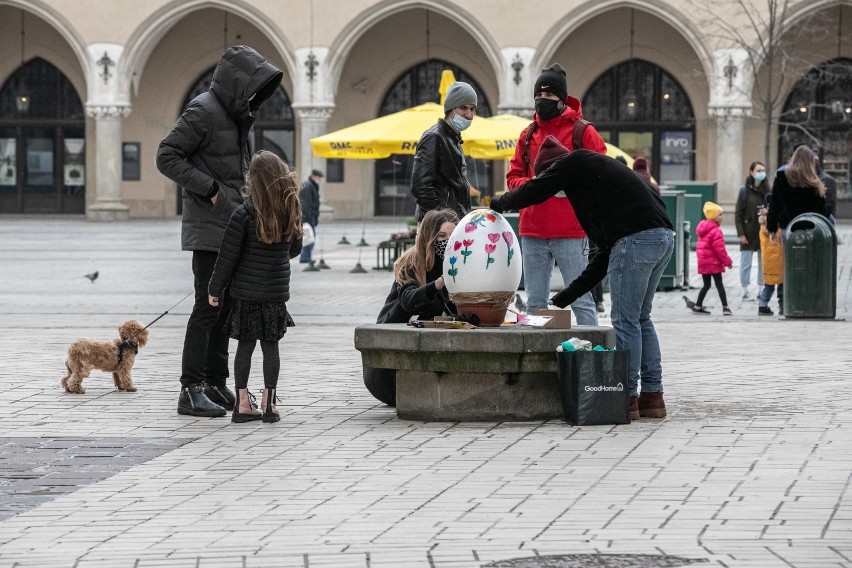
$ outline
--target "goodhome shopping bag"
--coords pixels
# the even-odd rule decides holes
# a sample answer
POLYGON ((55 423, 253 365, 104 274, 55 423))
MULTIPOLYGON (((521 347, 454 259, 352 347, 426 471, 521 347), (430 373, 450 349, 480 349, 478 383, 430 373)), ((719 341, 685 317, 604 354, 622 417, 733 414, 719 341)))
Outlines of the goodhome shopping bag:
POLYGON ((565 421, 575 425, 629 424, 628 351, 556 351, 558 377, 565 421))

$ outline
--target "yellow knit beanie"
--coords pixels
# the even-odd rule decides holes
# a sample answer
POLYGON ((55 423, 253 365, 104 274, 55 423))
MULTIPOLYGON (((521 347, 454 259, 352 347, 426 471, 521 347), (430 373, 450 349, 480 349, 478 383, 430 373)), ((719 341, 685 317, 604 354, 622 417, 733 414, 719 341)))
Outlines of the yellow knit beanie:
POLYGON ((709 201, 704 204, 703 209, 704 216, 708 219, 713 220, 723 213, 723 208, 717 204, 709 201))

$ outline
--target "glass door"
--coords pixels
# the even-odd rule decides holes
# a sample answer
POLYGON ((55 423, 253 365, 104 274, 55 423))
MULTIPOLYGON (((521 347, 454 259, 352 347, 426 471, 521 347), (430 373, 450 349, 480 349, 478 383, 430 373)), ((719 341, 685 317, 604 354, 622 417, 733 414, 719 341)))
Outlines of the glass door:
POLYGON ((0 213, 16 213, 20 211, 18 184, 18 159, 16 130, 12 128, 2 128, 0 132, 0 213))
POLYGON ((59 193, 57 189, 55 170, 56 165, 55 130, 43 128, 22 128, 22 139, 25 157, 24 162, 22 201, 23 213, 56 213, 59 207, 59 193))
POLYGON ((80 127, 65 127, 62 132, 62 145, 61 192, 61 213, 77 213, 81 214, 85 212, 85 185, 86 181, 85 160, 85 146, 84 129, 80 127))

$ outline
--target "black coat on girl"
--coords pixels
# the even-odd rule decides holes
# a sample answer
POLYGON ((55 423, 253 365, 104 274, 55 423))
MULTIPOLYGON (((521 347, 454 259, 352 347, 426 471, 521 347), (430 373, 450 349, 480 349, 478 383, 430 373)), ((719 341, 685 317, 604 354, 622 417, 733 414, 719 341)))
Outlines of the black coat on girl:
POLYGON ((270 244, 262 243, 257 237, 256 211, 250 199, 235 210, 228 224, 220 246, 217 260, 208 288, 208 293, 215 297, 221 297, 223 291, 230 282, 230 296, 243 301, 284 303, 289 299, 290 259, 300 254, 303 240, 283 241, 270 244))

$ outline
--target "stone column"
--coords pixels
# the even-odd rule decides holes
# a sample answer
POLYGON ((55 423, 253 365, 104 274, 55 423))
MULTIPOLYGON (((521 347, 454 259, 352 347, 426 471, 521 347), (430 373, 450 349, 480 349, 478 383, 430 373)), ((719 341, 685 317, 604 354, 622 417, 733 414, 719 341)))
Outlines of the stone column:
POLYGON ((122 118, 129 115, 131 107, 123 105, 86 105, 86 115, 95 119, 96 131, 95 151, 96 155, 95 199, 88 202, 87 219, 97 221, 120 221, 129 219, 129 207, 121 202, 121 164, 122 118))
POLYGON ((538 69, 530 68, 535 57, 535 50, 527 47, 508 47, 501 50, 503 61, 503 71, 499 79, 500 91, 500 97, 497 112, 515 114, 524 118, 530 119, 534 111, 533 90, 535 80, 538 75, 538 69))
POLYGON ((742 109, 717 107, 711 110, 711 114, 716 118, 716 175, 718 187, 718 201, 730 205, 735 203, 738 191, 744 179, 744 174, 742 170, 743 156, 743 120, 745 113, 742 109))
MULTIPOLYGON (((302 104, 292 104, 293 108, 299 121, 299 158, 298 173, 303 180, 310 175, 311 170, 315 168, 325 172, 325 159, 314 155, 309 140, 327 133, 327 125, 334 109, 333 105, 324 104, 320 105, 302 104)), ((320 221, 329 221, 333 219, 333 210, 326 200, 326 193, 321 186, 320 195, 320 221)))
POLYGON ((736 201, 738 191, 744 179, 743 164, 743 126, 744 118, 751 115, 751 93, 753 85, 753 74, 750 66, 747 52, 742 49, 719 49, 714 52, 714 75, 710 77, 711 95, 708 111, 716 119, 716 177, 718 185, 718 199, 722 204, 733 205, 736 201))

